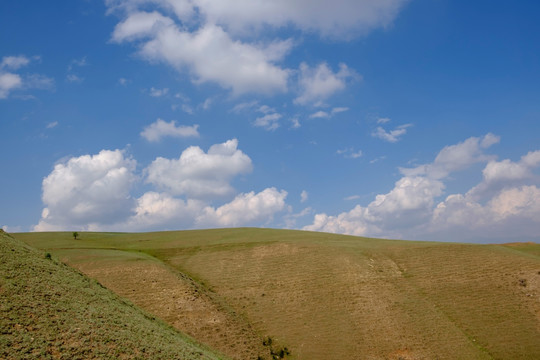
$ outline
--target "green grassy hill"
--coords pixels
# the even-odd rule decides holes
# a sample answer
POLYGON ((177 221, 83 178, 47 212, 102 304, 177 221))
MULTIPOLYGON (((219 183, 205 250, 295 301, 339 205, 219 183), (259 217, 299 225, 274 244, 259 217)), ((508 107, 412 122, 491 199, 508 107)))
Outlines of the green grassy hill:
POLYGON ((262 229, 219 229, 210 230, 131 234, 111 233, 82 233, 80 239, 74 240, 70 233, 39 233, 15 234, 16 238, 45 251, 76 268, 151 313, 202 342, 236 359, 270 358, 271 354, 296 359, 540 359, 540 244, 481 245, 396 241, 298 231, 262 229))
POLYGON ((77 271, 55 260, 55 256, 32 248, 0 231, 0 359, 209 359, 223 358, 203 347, 163 322, 142 311, 77 271))

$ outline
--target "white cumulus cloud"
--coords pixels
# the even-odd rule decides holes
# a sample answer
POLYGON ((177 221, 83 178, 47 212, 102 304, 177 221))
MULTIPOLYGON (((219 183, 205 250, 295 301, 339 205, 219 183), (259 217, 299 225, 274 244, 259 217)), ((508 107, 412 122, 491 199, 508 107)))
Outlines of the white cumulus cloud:
MULTIPOLYGON (((287 91, 291 71, 279 64, 290 51, 295 41, 281 38, 281 29, 289 27, 307 33, 314 33, 337 40, 347 40, 364 35, 375 29, 389 27, 408 0, 339 0, 335 1, 321 0, 238 0, 231 2, 219 0, 105 0, 109 14, 117 14, 121 19, 112 32, 111 40, 117 43, 130 42, 137 45, 142 56, 153 63, 160 62, 167 64, 182 72, 189 72, 196 83, 211 82, 231 90, 235 95, 249 93, 282 93, 287 91), (265 42, 259 41, 258 37, 264 30, 265 42)), ((344 87, 346 81, 354 73, 343 64, 337 73, 332 72, 325 63, 308 73, 301 66, 300 93, 296 102, 303 104, 324 100, 344 87)))
POLYGON ((370 226, 366 220, 366 209, 359 205, 348 212, 344 212, 336 216, 331 216, 324 213, 315 214, 312 224, 304 227, 303 229, 309 231, 319 231, 335 233, 339 233, 360 236, 364 236, 368 234, 378 234, 379 230, 374 226, 370 226))
POLYGON ((323 213, 315 215, 313 224, 306 226, 304 230, 344 233, 354 235, 396 237, 400 235, 400 229, 418 226, 429 220, 436 197, 442 194, 444 187, 443 182, 422 177, 404 177, 397 181, 394 188, 386 194, 379 194, 366 208, 359 205, 347 212, 342 213, 336 216, 330 216, 323 213))
POLYGON ((151 124, 144 128, 140 135, 148 141, 153 142, 158 142, 164 137, 170 136, 171 137, 199 137, 198 129, 199 125, 196 124, 191 126, 176 126, 176 121, 166 122, 163 120, 158 118, 155 122, 151 124))
POLYGON ((198 217, 196 221, 199 226, 227 226, 236 227, 236 226, 262 222, 269 222, 274 214, 285 209, 287 192, 283 190, 279 191, 274 188, 268 188, 258 193, 252 192, 238 195, 230 202, 217 208, 210 207, 206 207, 202 215, 198 217))
POLYGON ((288 194, 284 191, 278 191, 274 188, 268 188, 258 193, 251 192, 239 194, 231 201, 216 208, 203 201, 194 199, 181 199, 162 192, 149 191, 137 199, 134 214, 123 222, 112 226, 108 225, 102 226, 102 228, 119 231, 118 229, 131 231, 138 230, 147 230, 180 229, 240 226, 269 223, 275 214, 285 209, 285 199, 288 194))
POLYGON ((186 69, 193 75, 193 81, 197 83, 214 82, 226 89, 231 89, 235 95, 248 92, 263 93, 281 92, 286 91, 289 74, 288 70, 282 69, 273 63, 281 60, 293 45, 290 40, 276 41, 266 45, 245 43, 231 38, 229 34, 220 27, 212 24, 205 24, 195 31, 190 32, 177 24, 170 18, 159 13, 137 12, 128 15, 126 19, 115 27, 112 38, 115 42, 135 41, 140 44, 140 54, 145 58, 152 61, 161 61, 181 71, 186 69))
POLYGON ((237 0, 233 2, 226 2, 218 0, 105 0, 110 10, 121 10, 132 13, 151 4, 157 5, 164 10, 174 13, 181 22, 192 23, 198 15, 200 21, 222 25, 229 31, 245 35, 248 31, 261 30, 264 25, 274 28, 281 28, 290 24, 298 29, 309 32, 316 31, 322 35, 342 39, 349 39, 356 36, 363 35, 374 29, 388 27, 408 0, 339 0, 335 1, 321 0, 237 0))
POLYGON ((348 38, 364 34, 373 29, 390 25, 407 0, 339 0, 335 1, 321 0, 275 0, 271 1, 259 0, 239 0, 232 2, 226 2, 219 0, 195 0, 194 2, 210 22, 221 24, 232 31, 244 33, 248 30, 257 30, 263 25, 267 25, 277 28, 290 25, 305 31, 316 31, 325 36, 348 38))
POLYGON ((532 151, 525 155, 517 162, 509 160, 496 161, 493 156, 485 154, 484 150, 499 141, 499 137, 488 133, 485 137, 472 137, 458 144, 444 147, 435 158, 434 162, 410 169, 399 169, 404 175, 388 193, 378 195, 367 206, 357 205, 353 209, 334 216, 323 213, 315 214, 312 224, 303 228, 307 230, 324 231, 357 235, 432 240, 463 241, 522 241, 526 239, 537 239, 540 228, 540 191, 538 187, 539 177, 532 171, 540 166, 540 151, 532 151), (438 200, 444 193, 445 187, 444 180, 452 174, 480 162, 487 163, 483 171, 483 181, 464 194, 449 194, 442 201, 438 200))
POLYGON ((493 242, 498 241, 508 242, 513 241, 525 241, 537 238, 540 227, 540 189, 535 185, 523 185, 519 186, 510 186, 498 191, 492 196, 478 199, 468 194, 451 194, 434 209, 432 221, 424 228, 424 238, 434 237, 443 240, 459 241, 464 240, 477 240, 493 242))
POLYGON ((51 173, 43 180, 42 189, 42 200, 45 205, 40 222, 35 227, 36 231, 73 228, 87 228, 91 223, 110 224, 123 219, 131 213, 133 202, 129 192, 132 184, 136 179, 134 173, 136 161, 128 157, 120 150, 104 150, 95 155, 86 155, 71 158, 67 161, 56 165, 51 173))
POLYGON ((492 212, 498 215, 496 218, 503 219, 509 217, 522 215, 536 220, 540 219, 540 189, 533 185, 529 185, 502 190, 499 194, 489 201, 488 205, 492 212))
POLYGON ((189 228, 193 227, 194 221, 197 215, 201 213, 205 205, 201 201, 190 199, 185 200, 174 197, 166 193, 161 193, 153 191, 148 191, 136 200, 136 205, 134 209, 134 214, 123 223, 116 224, 110 229, 123 229, 129 231, 134 231, 141 230, 146 231, 151 230, 178 229, 189 228))
POLYGON ((539 166, 540 164, 540 151, 529 152, 529 153, 521 158, 520 162, 512 162, 511 160, 507 159, 500 161, 490 161, 484 169, 483 171, 483 175, 486 182, 490 182, 510 180, 515 180, 527 178, 533 176, 531 170, 539 166))
POLYGON ((253 124, 254 126, 261 127, 269 131, 277 130, 276 129, 280 126, 279 121, 282 117, 282 115, 278 113, 270 113, 272 114, 267 114, 257 118, 256 119, 253 124))
POLYGON ((295 100, 295 103, 303 105, 310 103, 315 103, 323 101, 345 88, 350 79, 357 77, 354 71, 350 70, 345 64, 340 64, 338 73, 333 72, 326 63, 322 63, 313 68, 309 66, 305 63, 301 63, 300 68, 299 82, 300 94, 295 100))
POLYGON ((38 61, 42 58, 38 56, 34 56, 30 58, 22 55, 18 55, 16 56, 4 56, 0 64, 0 99, 6 99, 12 91, 19 89, 51 89, 54 85, 54 80, 44 75, 38 74, 18 74, 14 72, 24 67, 29 65, 31 61, 38 61))
POLYGON ((247 155, 237 148, 238 142, 235 138, 224 143, 211 146, 207 153, 197 146, 190 147, 183 151, 178 159, 168 159, 159 157, 150 164, 145 171, 147 175, 146 181, 174 195, 186 195, 191 198, 204 198, 229 195, 235 191, 230 184, 231 179, 238 175, 249 173, 252 169, 252 161, 247 155))
POLYGON ((420 223, 429 217, 436 198, 443 194, 444 184, 440 181, 423 177, 404 177, 397 181, 394 188, 388 194, 380 194, 376 196, 375 200, 368 205, 368 210, 371 217, 387 229, 405 226, 412 226, 420 223))
POLYGON ((98 154, 73 157, 57 164, 48 176, 43 179, 42 199, 45 206, 39 223, 34 226, 34 231, 82 230, 93 231, 141 231, 269 224, 276 214, 286 209, 287 192, 271 187, 257 193, 253 191, 238 194, 228 202, 214 205, 224 194, 228 195, 235 192, 229 182, 234 176, 251 171, 251 159, 237 148, 238 142, 234 139, 211 147, 207 153, 196 147, 187 148, 176 161, 159 158, 143 171, 147 181, 154 187, 137 197, 130 195, 142 176, 136 174, 136 161, 120 150, 102 150, 98 154))
POLYGON ((9 93, 13 90, 22 87, 22 81, 21 77, 17 74, 7 72, 5 73, 0 73, 0 99, 4 99, 8 97, 9 93))
POLYGON ((23 67, 28 66, 32 60, 39 61, 40 57, 36 56, 29 58, 22 55, 16 56, 5 56, 0 63, 0 99, 7 99, 12 91, 20 89, 50 89, 54 87, 54 80, 46 76, 39 74, 20 74, 12 72, 18 70, 23 67))
POLYGON ((138 12, 132 13, 123 21, 116 25, 112 35, 112 40, 116 42, 131 41, 143 38, 157 35, 162 28, 169 26, 174 25, 174 21, 170 18, 165 16, 155 10, 154 12, 138 12))
POLYGON ((491 160, 494 156, 486 155, 483 150, 498 142, 500 138, 490 133, 482 137, 471 137, 460 143, 444 147, 438 154, 432 163, 421 165, 414 168, 399 168, 403 174, 408 176, 425 175, 437 179, 446 177, 449 173, 465 169, 474 164, 491 160))

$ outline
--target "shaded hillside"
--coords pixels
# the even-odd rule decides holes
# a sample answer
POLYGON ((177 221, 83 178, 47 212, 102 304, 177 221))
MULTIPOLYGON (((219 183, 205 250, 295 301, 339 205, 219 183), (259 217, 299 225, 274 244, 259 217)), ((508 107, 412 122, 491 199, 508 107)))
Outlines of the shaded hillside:
POLYGON ((153 318, 90 279, 67 266, 57 262, 54 255, 36 250, 1 232, 0 237, 0 358, 5 359, 118 359, 214 359, 223 358, 202 347, 162 322, 153 318))
POLYGON ((83 233, 78 241, 65 233, 17 234, 18 238, 50 252, 180 329, 194 333, 187 319, 191 317, 193 326, 199 316, 207 330, 202 329, 206 344, 219 344, 218 337, 206 336, 229 318, 246 325, 222 336, 237 344, 252 341, 244 335, 255 332, 272 340, 276 347, 287 346, 293 359, 540 359, 540 244, 478 245, 380 240, 330 234, 297 231, 262 229, 218 229, 210 230, 131 234, 107 233, 83 233), (120 268, 151 268, 160 270, 146 271, 140 281, 125 282, 118 274, 120 268), (186 282, 162 282, 164 272, 190 280, 201 296, 184 287, 186 282), (206 297, 214 306, 215 312, 199 311, 195 303, 206 297), (154 299, 167 300, 172 293, 175 300, 159 307, 154 299))

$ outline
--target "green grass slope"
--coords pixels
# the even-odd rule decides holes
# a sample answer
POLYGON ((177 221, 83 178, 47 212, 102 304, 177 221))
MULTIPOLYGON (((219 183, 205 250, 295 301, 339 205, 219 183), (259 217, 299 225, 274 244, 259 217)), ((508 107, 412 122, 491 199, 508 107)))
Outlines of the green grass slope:
POLYGON ((30 247, 0 230, 0 358, 5 359, 192 359, 216 359, 223 358, 202 347, 164 323, 143 312, 92 280, 71 268, 56 261, 54 256, 30 247))
MULTIPOLYGON (((479 245, 381 240, 311 232, 249 228, 129 234, 111 233, 83 233, 78 241, 68 233, 16 234, 17 238, 50 252, 161 318, 199 339, 223 351, 222 342, 255 347, 256 337, 272 340, 273 353, 285 346, 290 350, 289 359, 540 359, 540 244, 479 245), (219 326, 228 321, 234 331, 219 326), (125 281, 129 273, 134 281, 125 281)), ((248 353, 231 351, 231 358, 254 359, 248 353)))

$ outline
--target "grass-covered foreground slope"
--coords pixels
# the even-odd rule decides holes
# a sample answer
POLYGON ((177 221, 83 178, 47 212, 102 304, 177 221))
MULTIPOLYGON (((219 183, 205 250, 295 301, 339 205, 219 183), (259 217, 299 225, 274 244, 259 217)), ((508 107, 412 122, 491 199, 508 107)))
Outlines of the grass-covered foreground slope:
POLYGON ((51 253, 179 329, 237 359, 255 359, 254 355, 269 358, 269 346, 261 347, 261 339, 271 337, 273 354, 286 345, 291 354, 287 358, 300 359, 540 359, 540 244, 478 245, 380 240, 310 232, 262 229, 220 229, 216 230, 129 234, 107 233, 83 233, 77 241, 68 233, 16 234, 17 238, 51 253))
POLYGON ((216 359, 220 358, 207 349, 203 348, 161 321, 156 320, 92 280, 69 267, 56 261, 54 256, 34 249, 0 231, 0 359, 203 359, 216 359))

